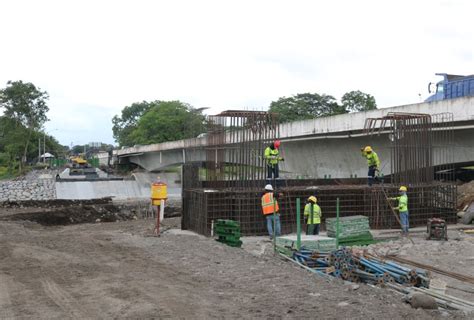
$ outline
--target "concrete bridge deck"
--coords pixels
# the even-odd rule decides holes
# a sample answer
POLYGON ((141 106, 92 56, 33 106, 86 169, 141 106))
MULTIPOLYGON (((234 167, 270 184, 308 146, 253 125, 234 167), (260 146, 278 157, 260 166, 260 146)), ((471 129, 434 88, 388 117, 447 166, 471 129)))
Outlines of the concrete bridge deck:
MULTIPOLYGON (((454 129, 454 144, 449 146, 435 145, 435 164, 444 164, 442 159, 436 160, 436 148, 450 147, 453 151, 453 162, 474 162, 474 97, 466 97, 436 102, 413 104, 362 112, 339 115, 281 124, 279 128, 282 145, 281 152, 286 161, 281 164, 281 170, 285 172, 287 176, 301 176, 313 178, 323 178, 330 175, 334 178, 343 178, 356 175, 362 177, 367 175, 364 159, 359 155, 361 146, 372 145, 380 156, 384 173, 390 175, 390 141, 387 134, 367 136, 363 131, 366 119, 383 117, 391 112, 416 113, 421 113, 433 115, 444 113, 452 113, 452 121, 446 123, 447 129, 454 129)), ((203 137, 142 146, 137 146, 115 151, 115 155, 122 161, 128 161, 136 164, 150 171, 158 171, 169 166, 180 164, 190 161, 203 161, 205 157, 204 147, 208 145, 207 138, 203 137)))

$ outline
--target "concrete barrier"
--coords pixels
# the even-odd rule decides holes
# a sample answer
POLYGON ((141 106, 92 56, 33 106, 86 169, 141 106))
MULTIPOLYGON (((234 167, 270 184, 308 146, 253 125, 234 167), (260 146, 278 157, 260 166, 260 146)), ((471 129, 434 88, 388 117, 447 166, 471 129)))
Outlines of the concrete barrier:
POLYGON ((137 173, 132 175, 135 180, 127 180, 119 181, 115 180, 107 181, 71 181, 65 182, 57 181, 55 185, 57 199, 75 199, 79 200, 90 199, 94 199, 106 197, 113 197, 114 200, 125 200, 150 199, 151 191, 150 187, 152 182, 160 174, 160 180, 168 184, 168 198, 174 200, 180 199, 181 195, 181 187, 179 183, 176 183, 176 179, 179 179, 179 175, 175 173, 159 174, 153 173, 137 173))
POLYGON ((56 193, 57 199, 94 199, 106 197, 112 197, 119 200, 133 199, 150 198, 150 188, 146 188, 145 186, 139 184, 135 181, 98 181, 94 182, 88 181, 78 181, 76 182, 56 182, 56 193))

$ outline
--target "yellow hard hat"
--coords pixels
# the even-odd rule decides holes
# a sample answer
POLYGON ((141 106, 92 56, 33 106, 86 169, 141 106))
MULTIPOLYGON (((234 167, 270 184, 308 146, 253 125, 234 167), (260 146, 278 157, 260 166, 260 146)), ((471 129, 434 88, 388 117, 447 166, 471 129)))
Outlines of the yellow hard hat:
POLYGON ((399 191, 407 192, 407 187, 403 186, 402 185, 399 189, 399 191))
POLYGON ((364 152, 372 152, 373 151, 371 147, 372 146, 367 146, 364 148, 364 152))
POLYGON ((317 198, 314 196, 310 196, 308 199, 308 201, 310 201, 314 203, 318 202, 317 201, 317 198))

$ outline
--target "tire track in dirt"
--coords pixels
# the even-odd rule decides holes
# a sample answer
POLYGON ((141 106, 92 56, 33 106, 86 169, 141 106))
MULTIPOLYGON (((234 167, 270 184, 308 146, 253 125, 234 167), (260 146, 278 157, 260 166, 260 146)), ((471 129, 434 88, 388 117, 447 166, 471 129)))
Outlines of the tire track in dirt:
POLYGON ((80 310, 80 307, 72 296, 66 291, 61 288, 58 284, 53 281, 49 279, 42 279, 41 282, 43 290, 48 297, 69 317, 73 319, 90 319, 92 318, 85 314, 80 310))
POLYGON ((11 300, 9 292, 9 288, 11 287, 11 282, 9 278, 7 276, 0 274, 0 319, 10 320, 15 319, 15 318, 12 311, 11 310, 12 306, 11 305, 11 300))

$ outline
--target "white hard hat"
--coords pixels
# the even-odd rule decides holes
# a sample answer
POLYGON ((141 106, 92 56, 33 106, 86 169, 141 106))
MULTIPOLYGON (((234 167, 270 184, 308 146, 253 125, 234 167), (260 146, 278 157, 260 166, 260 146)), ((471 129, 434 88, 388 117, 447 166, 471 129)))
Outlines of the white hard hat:
POLYGON ((271 184, 267 184, 265 187, 265 190, 269 191, 273 191, 273 188, 271 184))

